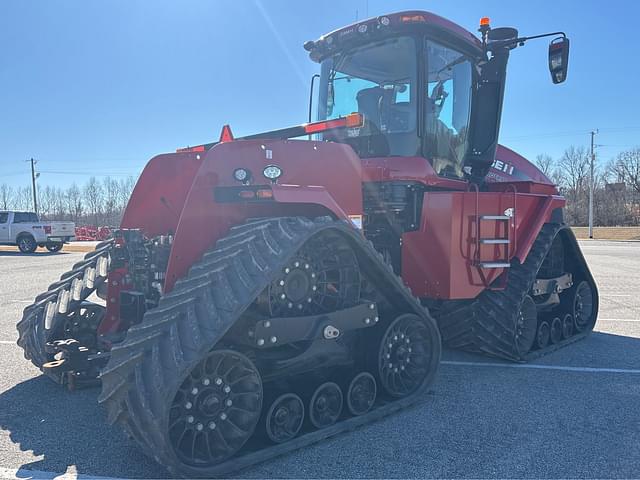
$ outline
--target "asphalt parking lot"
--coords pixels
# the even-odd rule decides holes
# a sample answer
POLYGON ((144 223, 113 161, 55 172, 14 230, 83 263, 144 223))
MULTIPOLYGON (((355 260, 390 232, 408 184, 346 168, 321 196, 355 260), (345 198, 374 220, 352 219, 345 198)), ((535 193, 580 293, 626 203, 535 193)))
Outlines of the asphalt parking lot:
MULTIPOLYGON (((379 422, 257 466, 238 475, 244 478, 444 477, 577 478, 628 478, 640 476, 640 242, 584 241, 581 245, 600 288, 601 308, 596 330, 590 337, 527 365, 515 365, 448 350, 432 392, 417 406, 379 422)), ((97 388, 69 393, 40 375, 15 344, 15 325, 26 305, 84 254, 64 252, 57 254, 40 253, 29 256, 0 251, 0 478, 53 478, 58 475, 163 478, 168 474, 145 456, 115 428, 106 424, 104 411, 96 404, 97 388)))

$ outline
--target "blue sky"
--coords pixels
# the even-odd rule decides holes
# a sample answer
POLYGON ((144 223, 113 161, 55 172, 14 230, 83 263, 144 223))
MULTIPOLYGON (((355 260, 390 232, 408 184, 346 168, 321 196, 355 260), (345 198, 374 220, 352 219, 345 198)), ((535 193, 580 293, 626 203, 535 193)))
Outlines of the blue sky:
POLYGON ((494 1, 270 0, 166 0, 162 1, 110 0, 98 1, 0 0, 0 182, 26 186, 29 180, 28 157, 38 158, 42 184, 66 185, 84 181, 91 175, 136 175, 154 154, 217 139, 222 124, 230 123, 236 136, 299 123, 306 120, 310 76, 319 70, 302 48, 303 42, 363 17, 409 9, 425 9, 446 17, 475 32, 480 16, 491 16, 493 26, 516 26, 523 35, 564 29, 572 41, 569 77, 564 85, 552 86, 546 64, 547 40, 534 41, 512 53, 500 141, 533 159, 538 152, 559 156, 567 145, 588 145, 590 129, 599 128, 600 159, 607 160, 621 150, 640 145, 639 43, 636 31, 640 12, 640 1, 494 1))

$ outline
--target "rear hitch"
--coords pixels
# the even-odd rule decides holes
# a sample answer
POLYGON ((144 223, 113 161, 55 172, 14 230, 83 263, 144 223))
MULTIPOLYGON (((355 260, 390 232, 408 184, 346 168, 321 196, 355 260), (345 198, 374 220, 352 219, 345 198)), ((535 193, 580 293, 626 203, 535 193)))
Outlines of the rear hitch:
POLYGON ((61 374, 62 382, 67 384, 68 389, 72 391, 79 387, 87 387, 99 384, 98 375, 99 371, 107 362, 109 355, 101 352, 91 354, 90 350, 75 339, 65 339, 47 343, 47 350, 55 356, 55 360, 43 364, 43 368, 51 370, 57 373, 61 374))

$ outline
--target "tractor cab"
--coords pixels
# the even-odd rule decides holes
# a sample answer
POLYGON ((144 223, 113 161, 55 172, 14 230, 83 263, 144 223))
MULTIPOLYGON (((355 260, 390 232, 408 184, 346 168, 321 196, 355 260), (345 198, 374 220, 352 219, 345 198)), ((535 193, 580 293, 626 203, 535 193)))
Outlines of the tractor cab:
MULTIPOLYGON (((321 69, 317 108, 318 120, 337 119, 357 111, 365 118, 363 127, 326 132, 322 139, 350 144, 361 158, 398 157, 423 157, 429 162, 436 176, 482 182, 495 158, 508 55, 510 50, 524 43, 528 38, 518 38, 518 31, 512 28, 490 29, 487 18, 482 20, 480 39, 452 22, 431 13, 411 11, 366 20, 335 31, 305 45, 312 59, 320 63, 321 69)), ((557 54, 555 67, 563 70, 554 81, 566 77, 566 58, 557 54)), ((556 41, 558 51, 568 51, 568 47, 556 41)))

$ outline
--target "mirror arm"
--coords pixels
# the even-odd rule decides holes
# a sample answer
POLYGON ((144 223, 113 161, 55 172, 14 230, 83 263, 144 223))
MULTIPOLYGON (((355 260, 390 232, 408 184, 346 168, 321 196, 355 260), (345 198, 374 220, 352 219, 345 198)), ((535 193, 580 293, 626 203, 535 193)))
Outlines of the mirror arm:
POLYGON ((526 37, 519 37, 514 39, 502 40, 495 41, 487 43, 487 50, 493 51, 502 48, 514 48, 517 46, 523 46, 526 41, 535 39, 548 37, 553 36, 563 36, 561 37, 566 38, 565 32, 559 31, 558 32, 554 32, 537 35, 526 37))

